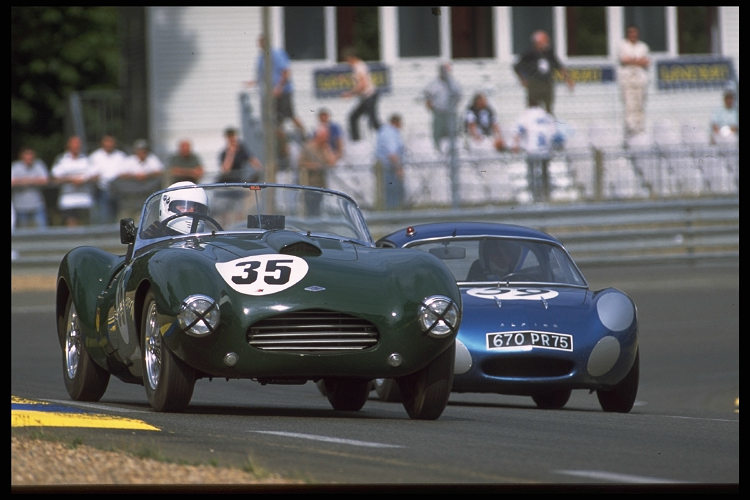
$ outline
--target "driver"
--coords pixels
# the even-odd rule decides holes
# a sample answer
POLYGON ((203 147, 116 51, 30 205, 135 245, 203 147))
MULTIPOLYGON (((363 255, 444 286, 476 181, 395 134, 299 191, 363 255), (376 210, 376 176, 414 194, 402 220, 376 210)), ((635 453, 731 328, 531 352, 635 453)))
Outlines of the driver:
POLYGON ((193 223, 197 222, 197 231, 202 231, 204 222, 196 217, 191 217, 190 214, 208 215, 208 199, 204 189, 189 181, 182 181, 170 185, 167 189, 184 187, 176 190, 164 192, 161 196, 159 207, 158 219, 143 232, 143 238, 154 238, 162 236, 177 236, 190 233, 193 223), (185 214, 184 218, 179 216, 185 214))
POLYGON ((208 200, 204 189, 189 181, 183 181, 172 184, 169 188, 193 186, 190 190, 186 188, 164 193, 161 198, 159 210, 159 220, 163 225, 166 221, 166 227, 178 234, 187 234, 191 232, 191 228, 194 222, 199 222, 198 231, 202 228, 204 222, 192 217, 180 217, 178 215, 196 213, 202 215, 208 215, 208 200))
POLYGON ((479 258, 472 264, 466 281, 493 281, 498 280, 515 271, 521 254, 521 248, 518 243, 511 241, 499 239, 487 239, 479 241, 479 258))

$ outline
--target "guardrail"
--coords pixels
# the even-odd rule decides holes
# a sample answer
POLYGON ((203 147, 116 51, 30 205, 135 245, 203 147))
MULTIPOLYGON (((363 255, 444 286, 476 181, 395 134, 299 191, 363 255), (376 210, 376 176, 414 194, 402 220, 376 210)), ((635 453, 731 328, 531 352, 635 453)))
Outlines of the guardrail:
MULTIPOLYGON (((608 265, 620 263, 648 263, 678 261, 699 261, 739 258, 739 197, 722 198, 637 202, 617 202, 553 205, 544 204, 470 209, 451 209, 392 212, 365 212, 372 235, 377 238, 405 226, 437 221, 495 221, 535 227, 558 237, 565 245, 579 264, 592 265, 608 265)), ((77 246, 95 246, 117 254, 123 254, 126 247, 119 242, 119 225, 111 224, 73 228, 55 227, 44 230, 18 229, 11 237, 11 247, 18 254, 12 262, 12 273, 33 269, 55 270, 66 252, 77 246)))

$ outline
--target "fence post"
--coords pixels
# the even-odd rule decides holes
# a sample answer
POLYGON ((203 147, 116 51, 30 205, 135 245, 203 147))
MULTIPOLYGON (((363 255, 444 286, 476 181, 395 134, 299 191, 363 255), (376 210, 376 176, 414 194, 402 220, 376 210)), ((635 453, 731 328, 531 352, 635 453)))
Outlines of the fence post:
POLYGON ((594 199, 597 201, 602 201, 604 197, 603 192, 603 180, 604 176, 603 155, 603 151, 598 148, 594 148, 593 150, 595 170, 594 171, 594 199))

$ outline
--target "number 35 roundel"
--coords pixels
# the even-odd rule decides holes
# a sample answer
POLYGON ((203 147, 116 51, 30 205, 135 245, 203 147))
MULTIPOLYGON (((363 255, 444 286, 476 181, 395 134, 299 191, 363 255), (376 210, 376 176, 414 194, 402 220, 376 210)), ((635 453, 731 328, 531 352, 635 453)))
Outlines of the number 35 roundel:
POLYGON ((257 296, 274 294, 293 286, 304 278, 309 268, 307 263, 304 259, 295 256, 278 254, 266 254, 246 257, 222 263, 215 264, 218 271, 224 280, 236 291, 243 294, 257 296))

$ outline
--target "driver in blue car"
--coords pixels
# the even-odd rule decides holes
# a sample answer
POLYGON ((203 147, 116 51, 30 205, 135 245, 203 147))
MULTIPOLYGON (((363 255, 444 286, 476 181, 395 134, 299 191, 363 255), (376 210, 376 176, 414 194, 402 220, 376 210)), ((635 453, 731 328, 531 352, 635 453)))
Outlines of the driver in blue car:
POLYGON ((204 189, 189 181, 183 181, 172 184, 168 188, 195 186, 191 188, 181 189, 163 193, 161 197, 159 209, 159 220, 155 222, 143 232, 143 238, 153 238, 163 236, 176 236, 193 232, 199 232, 203 230, 204 222, 199 216, 208 216, 208 199, 204 189), (194 231, 193 224, 197 224, 194 231))
POLYGON ((479 258, 472 263, 468 274, 467 281, 496 281, 503 278, 515 270, 521 254, 521 247, 518 243, 510 241, 498 239, 486 239, 479 242, 479 258))

